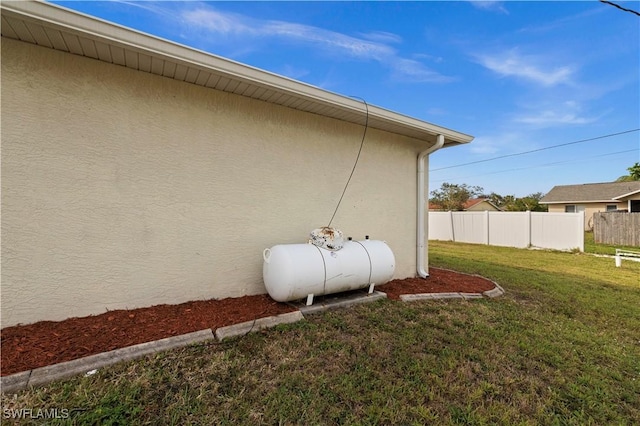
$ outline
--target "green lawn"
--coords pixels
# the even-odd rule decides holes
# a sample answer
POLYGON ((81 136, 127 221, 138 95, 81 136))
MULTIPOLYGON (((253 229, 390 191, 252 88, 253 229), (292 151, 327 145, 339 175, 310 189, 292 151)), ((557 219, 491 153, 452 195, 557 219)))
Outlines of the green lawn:
POLYGON ((431 265, 482 275, 497 281, 508 292, 498 299, 434 301, 408 303, 385 301, 315 316, 308 320, 220 343, 201 344, 101 370, 97 374, 3 397, 3 416, 9 408, 82 409, 70 415, 73 421, 82 424, 372 424, 583 425, 640 424, 640 263, 624 262, 622 268, 615 268, 613 259, 573 253, 504 248, 443 242, 430 242, 431 265))
POLYGON ((594 238, 594 232, 585 232, 584 242, 584 246, 585 252, 589 253, 600 254, 615 255, 615 249, 621 249, 633 251, 640 252, 640 247, 628 246, 614 245, 596 244, 594 238))

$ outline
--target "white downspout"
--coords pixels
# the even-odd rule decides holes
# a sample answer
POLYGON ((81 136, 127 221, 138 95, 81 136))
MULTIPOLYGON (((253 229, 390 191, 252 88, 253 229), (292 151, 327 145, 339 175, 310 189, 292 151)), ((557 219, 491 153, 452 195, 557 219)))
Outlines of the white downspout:
POLYGON ((428 182, 428 173, 429 155, 434 152, 443 147, 444 143, 444 135, 437 135, 436 144, 419 154, 417 162, 417 251, 417 273, 420 277, 425 278, 429 277, 428 268, 428 261, 425 263, 425 254, 428 247, 428 227, 425 227, 425 213, 426 209, 425 200, 425 174, 428 182))

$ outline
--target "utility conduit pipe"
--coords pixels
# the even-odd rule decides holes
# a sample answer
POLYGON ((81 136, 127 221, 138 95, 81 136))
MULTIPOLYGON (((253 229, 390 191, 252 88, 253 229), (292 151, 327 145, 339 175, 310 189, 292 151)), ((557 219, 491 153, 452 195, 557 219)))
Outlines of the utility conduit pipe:
POLYGON ((420 277, 425 278, 429 277, 428 268, 428 261, 425 263, 425 254, 428 247, 428 230, 425 229, 425 214, 426 210, 425 197, 425 173, 428 173, 429 155, 444 146, 444 136, 441 134, 437 134, 436 143, 428 149, 422 152, 418 155, 417 166, 417 248, 416 252, 417 260, 417 273, 420 277))

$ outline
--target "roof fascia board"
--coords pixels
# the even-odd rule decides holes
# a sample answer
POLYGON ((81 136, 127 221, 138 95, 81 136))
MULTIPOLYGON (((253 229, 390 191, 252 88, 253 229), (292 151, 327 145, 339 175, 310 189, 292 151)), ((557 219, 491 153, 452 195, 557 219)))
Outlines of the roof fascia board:
MULTIPOLYGON (((73 33, 91 37, 121 47, 132 49, 178 63, 187 64, 204 70, 221 74, 236 79, 291 95, 317 103, 355 113, 364 119, 366 112, 361 101, 331 92, 317 87, 224 58, 177 43, 146 34, 141 32, 59 6, 39 1, 33 2, 1 2, 0 7, 4 13, 35 22, 45 22, 54 27, 61 27, 73 33)), ((427 133, 433 136, 441 134, 445 137, 445 143, 452 144, 468 143, 473 140, 472 136, 400 114, 370 104, 368 109, 369 119, 375 119, 427 133)))
POLYGON ((592 200, 560 201, 541 201, 538 203, 543 204, 571 204, 582 203, 586 204, 593 203, 599 203, 616 202, 616 200, 614 199, 607 199, 603 200, 592 200))
POLYGON ((640 189, 638 190, 637 190, 624 194, 614 197, 613 200, 616 200, 630 196, 640 193, 640 189))
POLYGON ((485 200, 486 202, 498 210, 501 211, 502 209, 493 203, 489 200, 485 200))

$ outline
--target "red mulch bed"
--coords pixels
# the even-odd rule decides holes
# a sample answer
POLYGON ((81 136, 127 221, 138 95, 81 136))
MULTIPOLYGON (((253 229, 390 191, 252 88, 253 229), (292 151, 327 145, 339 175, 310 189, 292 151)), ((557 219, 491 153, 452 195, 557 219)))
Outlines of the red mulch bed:
MULTIPOLYGON (((2 376, 75 359, 120 348, 205 329, 213 329, 265 317, 295 311, 294 307, 287 304, 275 302, 266 295, 203 301, 194 301, 176 305, 160 305, 138 309, 109 311, 99 315, 77 318, 70 318, 59 322, 43 321, 32 324, 8 327, 1 330, 1 372, 2 376)), ((392 281, 375 289, 386 293, 390 299, 398 299, 400 294, 448 292, 461 292, 478 293, 493 289, 495 284, 483 278, 435 268, 431 268, 429 279, 412 278, 392 281)))
POLYGON ((59 322, 43 321, 27 325, 18 325, 1 329, 1 376, 66 361, 129 346, 206 329, 213 329, 268 316, 291 312, 297 309, 286 304, 275 302, 266 295, 258 295, 217 300, 195 301, 174 305, 158 305, 140 309, 108 311, 99 315, 67 319, 59 322))
POLYGON ((495 284, 489 280, 478 276, 463 274, 448 270, 435 268, 429 268, 429 279, 415 278, 410 278, 402 280, 393 280, 386 284, 374 287, 380 291, 385 292, 390 299, 399 300, 399 296, 403 294, 438 293, 454 292, 471 293, 481 293, 495 288, 495 284))

